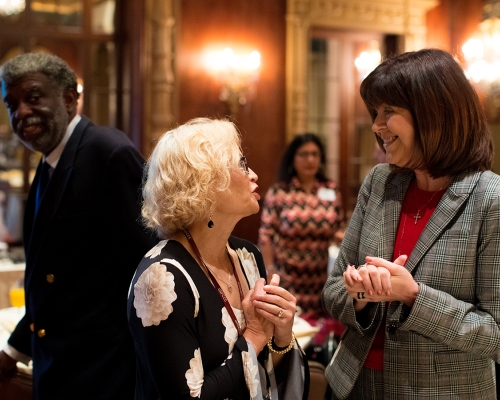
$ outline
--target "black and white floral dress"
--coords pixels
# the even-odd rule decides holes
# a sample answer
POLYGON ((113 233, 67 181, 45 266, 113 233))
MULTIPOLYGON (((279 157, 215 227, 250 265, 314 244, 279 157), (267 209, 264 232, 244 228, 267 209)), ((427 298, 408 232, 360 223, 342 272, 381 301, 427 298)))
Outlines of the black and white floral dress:
MULTIPOLYGON (((136 346, 137 366, 136 399, 225 399, 240 400, 279 399, 298 400, 307 398, 306 382, 307 368, 304 363, 303 353, 297 345, 286 355, 278 368, 274 369, 267 346, 258 356, 242 335, 238 337, 236 329, 220 297, 196 261, 180 243, 174 240, 163 240, 148 252, 140 264, 132 281, 128 298, 128 316, 130 329, 136 346)), ((241 269, 249 287, 252 288, 259 277, 265 277, 265 269, 260 251, 250 242, 230 236, 229 245, 238 255, 241 269)), ((246 325, 243 311, 232 307, 243 331, 246 325)))

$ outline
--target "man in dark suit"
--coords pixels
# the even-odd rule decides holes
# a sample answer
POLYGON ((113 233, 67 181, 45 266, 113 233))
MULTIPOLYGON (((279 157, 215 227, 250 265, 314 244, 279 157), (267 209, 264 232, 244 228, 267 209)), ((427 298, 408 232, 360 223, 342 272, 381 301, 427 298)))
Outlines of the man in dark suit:
POLYGON ((15 360, 25 362, 33 359, 33 390, 35 399, 133 399, 135 372, 134 350, 126 319, 126 305, 128 289, 135 269, 145 252, 154 245, 153 235, 140 225, 140 190, 144 160, 124 133, 115 129, 95 126, 87 117, 77 115, 77 77, 64 61, 54 55, 29 53, 18 56, 6 62, 0 70, 2 94, 14 132, 28 148, 43 154, 33 181, 25 209, 23 235, 26 258, 25 288, 26 294, 26 313, 15 329, 0 356, 0 380, 15 369, 15 360))

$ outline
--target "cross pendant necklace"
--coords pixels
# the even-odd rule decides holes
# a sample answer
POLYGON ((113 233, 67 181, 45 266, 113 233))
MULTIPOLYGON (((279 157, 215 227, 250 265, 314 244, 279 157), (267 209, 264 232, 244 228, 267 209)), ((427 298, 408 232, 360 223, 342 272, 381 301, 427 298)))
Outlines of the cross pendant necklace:
POLYGON ((415 190, 414 188, 415 194, 414 193, 415 198, 415 202, 417 206, 417 213, 416 215, 411 218, 413 218, 415 222, 414 221, 415 226, 420 218, 421 220, 422 216, 423 215, 420 215, 421 208, 423 211, 432 200, 436 194, 440 192, 445 186, 448 182, 448 178, 443 185, 437 190, 439 191, 434 192, 428 201, 421 207, 419 207, 417 197, 418 197, 417 190, 418 186, 415 182, 415 190))

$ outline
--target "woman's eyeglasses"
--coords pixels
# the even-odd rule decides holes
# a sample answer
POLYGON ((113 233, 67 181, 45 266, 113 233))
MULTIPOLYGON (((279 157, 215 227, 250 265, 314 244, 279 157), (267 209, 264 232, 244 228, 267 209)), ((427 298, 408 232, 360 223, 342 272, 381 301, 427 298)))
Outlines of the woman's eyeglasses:
POLYGON ((244 170, 246 174, 249 174, 249 169, 247 161, 245 156, 242 156, 239 161, 239 167, 243 170, 244 170))
POLYGON ((310 157, 316 158, 320 158, 321 156, 320 152, 314 151, 309 152, 307 151, 300 151, 302 152, 297 152, 296 154, 299 158, 306 159, 310 157))

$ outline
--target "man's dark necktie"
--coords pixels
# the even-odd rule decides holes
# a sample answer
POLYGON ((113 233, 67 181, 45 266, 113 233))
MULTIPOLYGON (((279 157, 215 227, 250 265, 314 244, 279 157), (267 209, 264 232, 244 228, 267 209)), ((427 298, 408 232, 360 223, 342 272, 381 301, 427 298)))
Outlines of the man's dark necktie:
POLYGON ((50 170, 53 168, 47 162, 43 162, 41 170, 40 178, 38 184, 36 195, 36 199, 35 214, 37 213, 44 193, 48 183, 50 179, 50 170))

